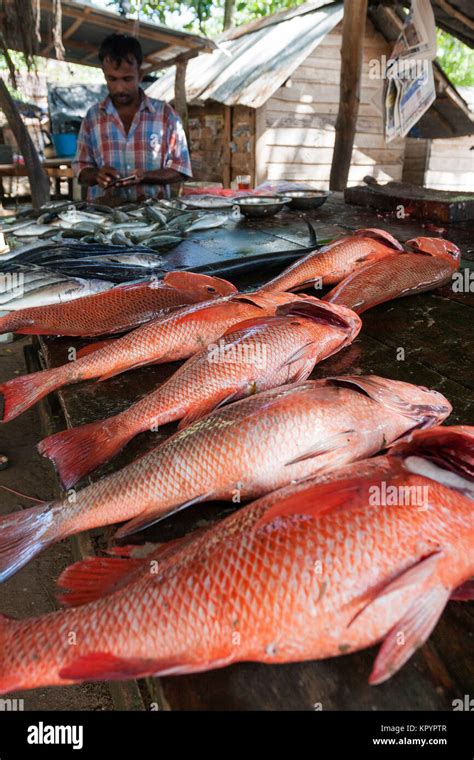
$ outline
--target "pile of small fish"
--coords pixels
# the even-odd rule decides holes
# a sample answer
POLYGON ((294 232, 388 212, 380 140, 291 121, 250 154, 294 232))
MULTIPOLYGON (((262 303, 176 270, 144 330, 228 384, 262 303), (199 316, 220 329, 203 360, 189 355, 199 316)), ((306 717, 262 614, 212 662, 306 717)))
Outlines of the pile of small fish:
POLYGON ((184 210, 178 202, 158 200, 140 205, 134 204, 113 209, 106 206, 87 206, 80 209, 81 204, 70 204, 66 209, 63 204, 50 207, 34 220, 16 219, 3 227, 2 232, 20 238, 46 238, 58 241, 73 239, 88 243, 110 244, 118 246, 131 246, 144 245, 151 250, 166 250, 180 243, 186 235, 192 232, 221 226, 228 221, 228 214, 221 214, 184 210))
MULTIPOLYGON (((27 275, 29 281, 42 274, 46 279, 56 276, 57 287, 55 293, 60 291, 59 282, 63 279, 62 295, 66 300, 73 291, 83 286, 82 280, 103 280, 108 284, 128 282, 145 277, 162 276, 165 260, 162 255, 179 244, 192 233, 222 226, 228 221, 229 215, 182 209, 179 202, 162 200, 140 205, 135 204, 113 209, 106 206, 91 206, 87 204, 49 204, 34 220, 30 211, 26 220, 22 214, 7 224, 4 219, 1 231, 11 244, 11 250, 0 256, 1 273, 17 272, 27 275)), ((45 290, 36 294, 35 303, 45 305, 56 300, 48 300, 45 290), (39 301, 42 294, 46 300, 39 301)), ((89 292, 96 292, 93 281, 89 292)), ((15 308, 23 308, 24 303, 20 302, 15 308)))
POLYGON ((278 663, 324 658, 359 650, 385 639, 369 682, 380 683, 397 671, 429 636, 449 599, 474 599, 470 578, 474 575, 474 428, 439 426, 451 412, 450 402, 438 391, 372 375, 347 375, 309 381, 314 365, 353 343, 362 327, 358 314, 383 301, 433 288, 448 281, 459 266, 460 250, 444 239, 416 238, 403 246, 385 231, 368 229, 337 240, 298 261, 258 291, 242 294, 226 281, 190 273, 172 273, 159 285, 148 282, 119 287, 65 304, 18 310, 0 320, 0 332, 89 336, 126 334, 84 346, 68 364, 13 379, 0 386, 4 402, 3 421, 11 420, 53 390, 96 377, 102 380, 146 364, 187 360, 164 384, 115 416, 47 437, 38 450, 54 462, 66 489, 117 454, 139 432, 180 419, 176 433, 127 466, 63 498, 9 515, 0 520, 0 580, 5 580, 51 544, 85 530, 125 522, 115 535, 119 539, 199 502, 232 499, 238 483, 242 500, 255 500, 211 528, 154 548, 145 558, 124 547, 114 551, 115 556, 90 558, 68 568, 59 579, 65 610, 20 622, 0 616, 0 693, 38 686, 197 672, 245 660, 278 663), (375 505, 367 499, 371 488, 383 486, 429 488, 429 509, 375 505), (322 299, 293 293, 316 282, 335 287, 322 299), (62 631, 75 629, 79 646, 67 646, 62 631), (239 648, 231 643, 236 619, 243 634, 239 648), (159 560, 160 576, 150 574, 150 558, 159 560), (324 574, 313 572, 319 560, 324 574))

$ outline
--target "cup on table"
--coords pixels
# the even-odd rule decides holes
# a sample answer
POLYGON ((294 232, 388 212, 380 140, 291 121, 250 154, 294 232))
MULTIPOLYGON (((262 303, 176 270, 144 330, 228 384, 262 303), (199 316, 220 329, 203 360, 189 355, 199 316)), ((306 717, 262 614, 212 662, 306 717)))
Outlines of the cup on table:
POLYGON ((251 188, 251 176, 249 175, 239 175, 236 177, 237 189, 240 190, 250 190, 251 188))

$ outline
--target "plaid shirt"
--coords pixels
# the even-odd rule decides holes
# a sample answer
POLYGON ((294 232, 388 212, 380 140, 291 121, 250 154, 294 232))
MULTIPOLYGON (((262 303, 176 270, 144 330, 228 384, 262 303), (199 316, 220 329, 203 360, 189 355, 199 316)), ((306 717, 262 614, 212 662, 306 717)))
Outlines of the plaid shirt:
MULTIPOLYGON (((163 168, 170 168, 192 177, 191 165, 185 133, 180 118, 174 109, 163 101, 150 98, 141 90, 141 102, 127 136, 122 122, 109 96, 89 109, 82 123, 78 138, 77 152, 72 165, 77 176, 84 168, 108 166, 115 168, 123 177, 132 174, 134 169, 142 169, 148 171, 163 168)), ((146 184, 124 188, 114 188, 108 191, 126 200, 135 200, 138 196, 169 197, 170 193, 169 185, 146 184)), ((104 191, 97 185, 88 188, 87 200, 93 200, 104 195, 104 191)))

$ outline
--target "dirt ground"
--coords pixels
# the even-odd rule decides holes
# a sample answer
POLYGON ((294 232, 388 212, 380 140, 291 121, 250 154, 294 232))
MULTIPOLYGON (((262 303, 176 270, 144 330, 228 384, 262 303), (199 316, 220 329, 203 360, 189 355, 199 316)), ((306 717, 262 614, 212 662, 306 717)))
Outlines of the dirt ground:
MULTIPOLYGON (((42 437, 40 420, 37 410, 33 408, 6 425, 0 425, 0 452, 9 457, 9 467, 0 473, 0 484, 38 499, 49 500, 57 494, 58 482, 51 464, 37 453, 35 446, 42 437)), ((63 569, 74 561, 70 543, 66 540, 51 547, 0 587, 0 612, 13 617, 23 618, 40 615, 57 609, 58 605, 54 597, 55 581, 63 569)), ((113 710, 114 706, 107 685, 100 683, 63 687, 42 688, 7 695, 24 699, 24 710, 113 710)), ((0 383, 27 371, 22 348, 31 340, 23 338, 8 344, 0 344, 0 383)), ((34 502, 0 489, 0 515, 7 514, 17 509, 32 506, 34 502)))

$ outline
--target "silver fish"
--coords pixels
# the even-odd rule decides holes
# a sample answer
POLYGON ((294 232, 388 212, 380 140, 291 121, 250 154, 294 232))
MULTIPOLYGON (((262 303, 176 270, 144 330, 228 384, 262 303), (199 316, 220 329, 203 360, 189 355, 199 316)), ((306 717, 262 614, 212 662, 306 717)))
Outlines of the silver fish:
POLYGON ((195 221, 190 224, 185 230, 187 232, 210 229, 223 226, 229 219, 228 215, 224 214, 208 214, 199 218, 195 221))
POLYGON ((57 303, 62 303, 106 290, 113 286, 113 283, 102 280, 85 280, 77 278, 63 280, 54 284, 47 285, 31 292, 22 298, 17 299, 9 304, 8 311, 15 311, 20 309, 47 305, 57 303))

